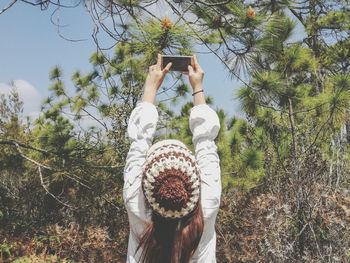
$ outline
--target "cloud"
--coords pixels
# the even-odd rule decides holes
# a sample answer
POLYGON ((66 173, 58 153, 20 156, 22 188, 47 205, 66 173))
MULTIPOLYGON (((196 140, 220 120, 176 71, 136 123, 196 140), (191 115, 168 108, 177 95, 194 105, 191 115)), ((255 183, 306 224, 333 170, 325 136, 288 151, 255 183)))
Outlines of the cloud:
POLYGON ((17 90, 21 99, 24 103, 24 115, 27 115, 32 117, 36 117, 39 115, 40 109, 40 105, 43 98, 42 97, 37 89, 32 85, 28 82, 24 80, 15 80, 10 84, 0 83, 0 94, 10 94, 10 93, 13 89, 17 90))

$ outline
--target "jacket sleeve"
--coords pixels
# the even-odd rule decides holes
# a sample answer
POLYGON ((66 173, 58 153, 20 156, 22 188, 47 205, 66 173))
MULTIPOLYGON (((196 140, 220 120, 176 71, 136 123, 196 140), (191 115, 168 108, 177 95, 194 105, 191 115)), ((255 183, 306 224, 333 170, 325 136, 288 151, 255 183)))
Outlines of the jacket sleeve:
POLYGON ((124 171, 124 178, 123 197, 125 205, 128 211, 142 218, 144 214, 144 199, 141 187, 142 167, 145 162, 147 152, 151 145, 153 140, 158 120, 158 112, 154 104, 147 102, 138 102, 138 103, 131 113, 128 124, 127 133, 131 143, 129 151, 127 155, 124 171))
POLYGON ((214 141, 217 136, 220 129, 220 123, 216 112, 206 104, 200 104, 195 106, 191 109, 189 123, 190 121, 190 128, 193 135, 192 140, 195 147, 195 156, 201 172, 201 199, 204 215, 207 218, 216 216, 220 205, 221 189, 221 181, 220 160, 217 151, 217 147, 214 141))

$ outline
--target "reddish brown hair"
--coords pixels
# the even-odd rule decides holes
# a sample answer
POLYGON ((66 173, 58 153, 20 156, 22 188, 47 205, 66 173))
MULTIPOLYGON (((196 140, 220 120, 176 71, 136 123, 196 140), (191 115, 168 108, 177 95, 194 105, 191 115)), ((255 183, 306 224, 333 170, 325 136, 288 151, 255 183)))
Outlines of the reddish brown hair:
POLYGON ((175 219, 167 219, 155 213, 152 214, 152 222, 149 224, 140 240, 136 253, 141 247, 142 249, 140 263, 188 263, 196 250, 200 241, 203 231, 204 224, 201 203, 199 202, 193 212, 183 218, 175 219))

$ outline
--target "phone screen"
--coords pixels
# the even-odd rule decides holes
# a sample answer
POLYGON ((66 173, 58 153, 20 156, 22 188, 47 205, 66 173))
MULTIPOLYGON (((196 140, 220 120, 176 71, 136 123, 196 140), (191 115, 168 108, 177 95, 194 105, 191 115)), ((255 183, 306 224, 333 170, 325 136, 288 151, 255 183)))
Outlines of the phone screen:
POLYGON ((178 71, 187 72, 188 70, 188 65, 191 65, 192 57, 193 56, 179 56, 163 55, 162 58, 162 68, 163 68, 170 62, 172 62, 172 67, 171 65, 170 71, 178 71))

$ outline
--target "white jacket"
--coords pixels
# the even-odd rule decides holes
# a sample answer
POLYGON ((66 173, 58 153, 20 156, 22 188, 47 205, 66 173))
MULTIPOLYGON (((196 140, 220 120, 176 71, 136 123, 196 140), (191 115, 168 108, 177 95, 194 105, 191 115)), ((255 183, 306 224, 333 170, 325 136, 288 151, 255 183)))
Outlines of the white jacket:
MULTIPOLYGON (((189 124, 193 135, 192 141, 195 147, 195 156, 201 171, 201 198, 204 220, 204 230, 198 247, 191 261, 193 263, 209 263, 216 262, 216 240, 215 223, 217 214, 219 209, 221 193, 221 181, 219 159, 217 152, 217 148, 214 141, 218 134, 220 127, 219 119, 215 111, 206 104, 201 104, 193 107, 190 112, 189 124)), ((141 237, 147 225, 151 220, 151 211, 146 205, 141 185, 142 168, 148 151, 152 143, 158 120, 158 112, 154 104, 147 102, 139 102, 130 115, 127 132, 131 141, 131 145, 127 157, 124 172, 124 182, 123 197, 128 215, 130 227, 130 232, 128 246, 127 263, 137 263, 141 252, 141 248, 135 256, 138 245, 138 237, 141 237)))

